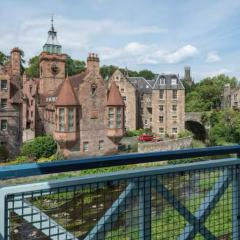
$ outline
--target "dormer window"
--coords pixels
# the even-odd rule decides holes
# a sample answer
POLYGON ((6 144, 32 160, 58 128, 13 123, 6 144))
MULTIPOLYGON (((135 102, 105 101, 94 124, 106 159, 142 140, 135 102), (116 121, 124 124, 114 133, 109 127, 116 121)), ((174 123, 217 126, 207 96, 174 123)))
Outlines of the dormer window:
POLYGON ((176 78, 172 78, 171 82, 173 86, 174 85, 177 85, 177 79, 176 78))
POLYGON ((97 85, 96 84, 92 84, 91 87, 91 95, 93 96, 97 95, 96 94, 97 85))
POLYGON ((166 83, 165 78, 163 77, 160 78, 160 83, 161 85, 165 85, 166 83))

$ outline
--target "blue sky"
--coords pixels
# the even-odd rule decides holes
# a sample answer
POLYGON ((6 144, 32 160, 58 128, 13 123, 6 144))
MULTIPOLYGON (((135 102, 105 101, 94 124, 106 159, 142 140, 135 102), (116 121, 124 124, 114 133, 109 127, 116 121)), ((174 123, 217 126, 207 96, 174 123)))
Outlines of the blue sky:
POLYGON ((240 0, 234 0, 131 0, 123 0, 119 1, 109 0, 43 0, 39 1, 29 0, 0 0, 0 51, 8 53, 12 47, 18 46, 23 49, 27 58, 39 54, 47 37, 47 32, 50 26, 50 17, 54 13, 55 27, 58 32, 58 40, 62 44, 64 52, 75 58, 84 60, 89 52, 95 52, 99 54, 102 64, 111 64, 138 70, 147 68, 157 73, 169 72, 183 74, 184 65, 190 65, 192 69, 192 75, 196 81, 204 77, 216 75, 222 73, 240 78, 240 0))

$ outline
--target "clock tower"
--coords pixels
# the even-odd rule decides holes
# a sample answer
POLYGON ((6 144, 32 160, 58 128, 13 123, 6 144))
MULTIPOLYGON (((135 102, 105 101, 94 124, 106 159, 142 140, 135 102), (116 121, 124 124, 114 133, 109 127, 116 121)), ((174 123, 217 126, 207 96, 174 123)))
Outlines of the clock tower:
POLYGON ((48 32, 48 37, 47 41, 44 45, 43 47, 43 51, 40 55, 39 59, 40 61, 40 80, 39 93, 42 95, 50 95, 54 93, 60 84, 64 81, 65 77, 65 69, 66 55, 62 53, 62 48, 57 39, 57 33, 54 28, 53 22, 53 18, 52 20, 51 27, 49 31, 48 32))

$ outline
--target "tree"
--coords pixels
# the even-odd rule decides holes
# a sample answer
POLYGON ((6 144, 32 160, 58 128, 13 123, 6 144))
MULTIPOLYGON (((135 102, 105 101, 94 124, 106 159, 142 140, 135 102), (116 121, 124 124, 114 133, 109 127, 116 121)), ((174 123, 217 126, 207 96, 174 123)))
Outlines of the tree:
POLYGON ((70 76, 80 73, 83 71, 84 71, 85 67, 85 63, 84 61, 76 60, 72 59, 71 57, 67 55, 66 66, 65 65, 66 70, 66 74, 67 72, 69 76, 70 76))
POLYGON ((222 111, 214 111, 210 113, 204 115, 204 122, 208 122, 210 125, 209 140, 211 145, 225 145, 229 143, 240 143, 240 112, 236 111, 232 109, 225 109, 222 111))
POLYGON ((139 71, 138 76, 140 77, 144 77, 146 79, 150 80, 154 78, 155 76, 155 74, 151 71, 146 69, 144 70, 139 71))
POLYGON ((39 67, 39 56, 34 56, 36 57, 31 58, 28 63, 29 65, 27 69, 26 67, 26 73, 29 77, 34 78, 38 78, 40 76, 39 67))
POLYGON ((221 75, 211 78, 207 78, 201 81, 194 86, 191 91, 187 92, 186 99, 186 111, 208 111, 212 109, 217 109, 220 107, 221 103, 221 96, 223 92, 224 86, 224 85, 228 83, 232 86, 230 87, 235 87, 237 83, 237 82, 236 78, 231 78, 227 76, 223 75, 221 75))
POLYGON ((9 57, 2 52, 0 50, 0 65, 2 65, 2 66, 6 64, 9 60, 9 57))
POLYGON ((118 68, 117 66, 109 65, 110 66, 104 65, 100 68, 100 72, 103 78, 104 79, 108 80, 111 76, 118 68))

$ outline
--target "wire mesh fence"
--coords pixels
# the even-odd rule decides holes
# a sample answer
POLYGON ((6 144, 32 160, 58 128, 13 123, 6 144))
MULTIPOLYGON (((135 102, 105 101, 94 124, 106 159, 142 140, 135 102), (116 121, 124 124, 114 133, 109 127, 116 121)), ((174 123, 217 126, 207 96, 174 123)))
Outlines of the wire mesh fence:
POLYGON ((120 173, 110 180, 96 177, 94 181, 88 183, 79 181, 73 185, 52 187, 50 183, 48 188, 34 191, 28 191, 27 186, 25 192, 7 194, 7 239, 15 240, 22 239, 26 240, 35 239, 39 240, 58 239, 106 239, 110 240, 125 239, 164 239, 168 240, 175 239, 235 239, 235 220, 237 212, 236 198, 239 198, 236 185, 236 178, 238 171, 236 164, 222 167, 202 168, 191 170, 184 170, 166 173, 159 173, 155 170, 154 175, 151 170, 142 172, 137 175, 125 174, 124 178, 120 173))

